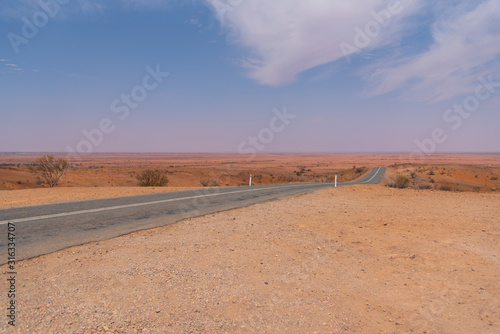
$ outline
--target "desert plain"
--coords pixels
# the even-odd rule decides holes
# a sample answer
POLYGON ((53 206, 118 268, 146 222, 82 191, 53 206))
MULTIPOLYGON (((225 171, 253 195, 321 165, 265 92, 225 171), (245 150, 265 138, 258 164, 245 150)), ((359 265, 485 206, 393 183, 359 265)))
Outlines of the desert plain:
MULTIPOLYGON (((7 207, 73 200, 80 200, 157 192, 182 190, 207 186, 248 186, 250 173, 253 177, 252 184, 280 184, 304 182, 332 182, 337 174, 339 182, 347 182, 358 179, 375 166, 388 166, 387 177, 383 180, 382 185, 390 183, 399 175, 407 177, 411 180, 409 186, 417 189, 426 186, 437 191, 442 186, 461 191, 490 192, 500 189, 500 154, 438 154, 425 156, 425 159, 417 159, 407 154, 262 154, 254 157, 236 154, 97 154, 69 159, 70 166, 56 188, 47 189, 38 175, 29 172, 27 165, 31 164, 42 154, 30 153, 0 153, 0 207, 7 207), (165 172, 169 181, 166 187, 138 187, 137 174, 146 169, 153 169, 165 172)), ((66 156, 54 154, 57 159, 66 156)))
MULTIPOLYGON (((39 155, 33 154, 0 154, 0 207, 9 207, 210 186, 247 185, 249 173, 253 175, 255 184, 273 184, 303 182, 328 182, 337 174, 342 182, 359 179, 375 166, 388 166, 387 174, 379 185, 358 185, 328 189, 182 221, 177 224, 74 247, 18 263, 18 323, 16 328, 7 327, 6 321, 0 322, 0 330, 19 333, 402 333, 500 333, 500 182, 500 155, 432 155, 421 161, 410 163, 400 154, 266 154, 252 158, 235 155, 154 154, 148 155, 93 155, 74 162, 57 187, 47 189, 25 167, 39 155), (166 187, 138 188, 136 174, 146 168, 164 170, 170 179, 166 187), (406 190, 391 187, 400 177, 408 179, 406 190)), ((7 272, 6 266, 1 266, 3 277, 7 272)))

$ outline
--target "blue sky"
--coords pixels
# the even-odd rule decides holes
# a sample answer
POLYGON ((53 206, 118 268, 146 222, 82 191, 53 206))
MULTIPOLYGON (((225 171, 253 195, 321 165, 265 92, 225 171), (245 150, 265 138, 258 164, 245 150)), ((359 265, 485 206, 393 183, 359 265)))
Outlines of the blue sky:
POLYGON ((259 140, 258 151, 267 152, 411 152, 422 154, 437 152, 500 152, 500 0, 431 2, 427 0, 400 1, 266 0, 192 0, 188 1, 132 0, 99 1, 93 0, 6 0, 0 9, 0 151, 55 152, 77 151, 83 154, 90 152, 239 152, 251 148, 249 136, 259 140), (112 107, 113 101, 135 92, 144 92, 143 80, 149 73, 147 68, 169 73, 132 108, 124 120, 112 107), (270 124, 278 111, 296 116, 269 137, 270 124), (103 119, 114 129, 105 133, 99 127, 103 119), (93 143, 84 132, 94 134, 93 143), (466 103, 468 110, 457 108, 466 103))

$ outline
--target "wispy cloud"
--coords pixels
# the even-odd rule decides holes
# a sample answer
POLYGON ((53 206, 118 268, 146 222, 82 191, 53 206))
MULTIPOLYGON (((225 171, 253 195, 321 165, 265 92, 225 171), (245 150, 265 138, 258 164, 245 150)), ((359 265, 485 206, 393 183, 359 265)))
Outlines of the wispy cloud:
MULTIPOLYGON (((230 41, 246 50, 246 54, 237 63, 247 70, 247 75, 262 85, 278 86, 294 82, 302 73, 325 64, 325 71, 309 80, 323 80, 336 76, 336 68, 352 66, 354 72, 363 78, 366 86, 360 88, 360 95, 366 97, 375 96, 397 91, 403 98, 431 103, 445 100, 464 93, 469 93, 474 86, 478 76, 500 70, 500 0, 468 0, 437 2, 429 0, 399 0, 401 11, 369 38, 369 43, 360 50, 357 65, 349 65, 343 60, 346 54, 341 47, 342 43, 354 44, 357 29, 364 30, 370 22, 374 22, 374 14, 387 9, 392 2, 381 0, 355 0, 345 1, 323 0, 191 0, 209 5, 227 33, 230 41), (409 54, 401 51, 401 41, 406 40, 411 44, 421 44, 409 54), (411 35, 420 30, 429 31, 429 40, 418 39, 411 35), (433 8, 434 12, 428 13, 429 8, 433 8)), ((168 6, 180 0, 122 0, 118 2, 104 2, 96 0, 73 0, 66 4, 58 17, 65 19, 76 13, 97 13, 117 8, 131 9, 168 6)), ((0 8, 0 17, 19 18, 25 15, 31 15, 40 8, 38 0, 9 1, 0 8)), ((184 22, 200 27, 200 22, 194 17, 184 22)))
POLYGON ((192 18, 187 20, 186 21, 185 19, 184 24, 190 24, 195 26, 199 28, 203 27, 202 26, 202 25, 196 18, 192 18))
MULTIPOLYGON (((400 1, 403 11, 393 17, 391 23, 371 37, 369 45, 361 50, 359 63, 365 64, 359 74, 366 80, 365 97, 379 95, 405 88, 405 92, 401 94, 404 98, 432 103, 470 92, 479 76, 499 70, 500 40, 500 0, 469 0, 438 3, 427 0, 414 1, 400 1), (402 52, 400 42, 407 38, 411 44, 423 44, 414 48, 411 54, 402 52), (430 31, 429 41, 412 35, 419 31, 430 31)), ((241 60, 241 65, 248 70, 248 75, 260 84, 275 86, 293 82, 298 75, 310 69, 342 59, 345 55, 339 47, 342 42, 353 44, 355 27, 363 30, 368 22, 373 21, 373 11, 377 12, 387 7, 389 2, 376 0, 370 2, 359 0, 346 1, 312 0, 306 2, 299 0, 263 0, 243 1, 240 5, 230 9, 218 6, 219 0, 203 0, 211 6, 223 27, 229 31, 231 41, 247 49, 249 54, 241 60)), ((335 75, 334 71, 329 71, 313 80, 335 75)))
POLYGON ((477 78, 493 72, 500 71, 500 64, 498 60, 500 53, 500 0, 489 0, 472 8, 465 6, 456 7, 445 17, 439 18, 432 27, 433 44, 423 53, 404 59, 393 61, 379 61, 364 71, 365 77, 372 85, 367 95, 378 95, 397 90, 405 90, 404 97, 415 100, 432 103, 448 99, 461 94, 470 93, 477 84, 477 78))
POLYGON ((37 69, 33 69, 25 68, 22 66, 17 65, 19 64, 9 63, 4 63, 9 60, 1 59, 0 59, 3 63, 4 67, 0 67, 0 73, 5 74, 22 74, 32 72, 39 72, 39 70, 37 69))
MULTIPOLYGON (((204 0, 210 4, 224 27, 229 30, 233 41, 250 50, 251 55, 242 61, 242 66, 248 69, 250 77, 265 85, 279 85, 291 82, 302 72, 320 65, 332 62, 344 57, 344 53, 340 47, 342 43, 353 43, 356 27, 364 28, 366 23, 374 20, 372 11, 377 12, 388 7, 387 1, 377 0, 368 2, 363 0, 340 1, 322 0, 311 0, 306 2, 301 0, 259 0, 245 1, 230 10, 219 5, 219 0, 204 0)), ((411 16, 422 1, 404 1, 400 2, 404 9, 402 13, 392 18, 390 25, 373 38, 367 50, 396 41, 398 37, 394 32, 405 31, 405 17, 411 16)))

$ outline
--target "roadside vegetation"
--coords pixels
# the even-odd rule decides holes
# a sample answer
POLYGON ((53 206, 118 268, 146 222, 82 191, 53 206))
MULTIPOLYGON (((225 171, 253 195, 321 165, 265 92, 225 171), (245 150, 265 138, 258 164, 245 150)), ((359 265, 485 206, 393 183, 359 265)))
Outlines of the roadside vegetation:
POLYGON ((396 164, 389 167, 386 179, 386 186, 400 189, 409 188, 423 190, 429 190, 453 192, 494 192, 500 189, 500 182, 498 182, 500 175, 500 169, 494 168, 473 166, 451 165, 441 165, 407 164, 396 164))
POLYGON ((161 187, 167 185, 168 181, 169 181, 166 175, 163 171, 150 169, 148 169, 143 171, 137 176, 137 178, 140 182, 140 186, 147 186, 151 187, 156 186, 161 187))
POLYGON ((213 181, 206 179, 202 179, 201 181, 200 179, 200 184, 204 187, 217 187, 221 186, 221 183, 218 181, 213 181))
POLYGON ((33 173, 44 179, 46 184, 50 187, 56 186, 61 178, 68 167, 68 162, 64 159, 56 159, 51 155, 44 155, 44 156, 37 158, 34 163, 27 166, 28 170, 33 173))

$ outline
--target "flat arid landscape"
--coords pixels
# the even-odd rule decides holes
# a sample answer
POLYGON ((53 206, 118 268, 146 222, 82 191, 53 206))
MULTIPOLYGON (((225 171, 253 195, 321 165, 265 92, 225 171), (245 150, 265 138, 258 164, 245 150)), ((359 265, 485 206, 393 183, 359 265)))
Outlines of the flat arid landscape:
POLYGON ((28 171, 27 165, 32 164, 40 154, 0 154, 0 190, 14 190, 3 191, 0 200, 0 207, 36 204, 77 199, 90 199, 157 192, 181 190, 206 186, 246 186, 249 182, 249 174, 253 175, 252 183, 256 185, 307 182, 333 182, 336 174, 339 182, 347 182, 358 179, 374 166, 389 166, 383 184, 392 183, 398 175, 407 176, 411 181, 409 186, 418 189, 424 186, 439 190, 442 186, 461 191, 490 192, 500 190, 500 155, 490 154, 439 154, 428 156, 424 163, 409 163, 409 156, 402 154, 263 154, 252 158, 244 155, 228 154, 100 154, 83 157, 73 161, 56 188, 40 190, 47 186, 42 184, 39 176, 28 171), (166 187, 138 187, 137 175, 144 169, 156 169, 166 172, 169 181, 166 187))
MULTIPOLYGON (((357 185, 326 189, 223 212, 183 220, 175 224, 72 247, 17 263, 18 323, 15 333, 203 333, 207 332, 252 333, 500 333, 500 229, 497 222, 500 212, 500 185, 496 179, 500 173, 500 155, 435 155, 423 164, 398 164, 401 156, 388 154, 302 155, 264 155, 250 161, 234 155, 97 155, 72 166, 58 187, 48 188, 37 185, 24 166, 37 155, 2 155, 0 177, 5 187, 14 189, 0 191, 4 207, 189 189, 202 187, 198 180, 209 179, 235 186, 249 174, 259 175, 257 184, 326 182, 331 175, 343 174, 343 182, 362 178, 373 166, 388 166, 385 176, 378 185, 357 185), (168 170, 169 184, 165 187, 138 187, 132 175, 145 167, 168 170), (388 186, 400 176, 410 179, 406 189, 388 186), (21 177, 25 182, 15 184, 21 177)), ((9 268, 3 265, 3 275, 9 268)))
POLYGON ((366 1, 360 0, 119 0, 26 0, 1 2, 0 11, 0 245, 0 334, 176 333, 439 334, 500 334, 500 27, 500 0, 433 1, 429 0, 366 1))

